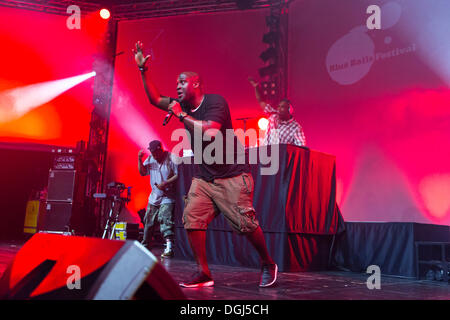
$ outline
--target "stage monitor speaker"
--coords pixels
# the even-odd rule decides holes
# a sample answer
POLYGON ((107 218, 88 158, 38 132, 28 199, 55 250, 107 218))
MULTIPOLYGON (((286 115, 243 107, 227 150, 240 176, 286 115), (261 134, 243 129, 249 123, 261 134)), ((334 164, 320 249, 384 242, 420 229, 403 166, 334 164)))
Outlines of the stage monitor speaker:
POLYGON ((0 299, 19 300, 113 300, 145 299, 152 300, 173 300, 186 299, 180 288, 152 254, 136 241, 126 241, 106 240, 95 238, 68 236, 53 234, 40 233, 35 235, 20 249, 0 280, 0 299))
POLYGON ((39 217, 39 231, 46 231, 69 232, 70 230, 70 221, 72 213, 72 203, 60 202, 46 202, 46 210, 43 210, 39 217))
POLYGON ((75 182, 76 170, 50 170, 49 172, 47 201, 56 201, 73 202, 74 192, 75 186, 75 182))

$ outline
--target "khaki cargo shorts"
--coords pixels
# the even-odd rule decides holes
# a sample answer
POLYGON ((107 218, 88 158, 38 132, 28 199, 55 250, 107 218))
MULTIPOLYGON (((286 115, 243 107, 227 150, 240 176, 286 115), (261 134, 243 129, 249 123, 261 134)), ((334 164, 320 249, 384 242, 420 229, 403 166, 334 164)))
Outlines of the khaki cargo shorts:
POLYGON ((242 174, 231 178, 216 179, 212 182, 207 182, 201 179, 193 178, 187 197, 185 197, 185 207, 183 213, 183 218, 184 228, 190 230, 206 230, 209 223, 221 212, 231 227, 238 233, 247 233, 252 232, 258 228, 259 224, 255 216, 255 210, 253 207, 253 199, 254 183, 251 174, 247 173, 242 174))

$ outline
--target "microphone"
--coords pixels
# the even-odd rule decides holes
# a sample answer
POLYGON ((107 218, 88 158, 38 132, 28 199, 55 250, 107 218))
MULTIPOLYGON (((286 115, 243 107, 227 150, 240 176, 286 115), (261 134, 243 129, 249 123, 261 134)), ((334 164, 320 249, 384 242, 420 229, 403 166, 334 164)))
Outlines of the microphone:
POLYGON ((173 113, 174 112, 170 111, 169 112, 165 117, 164 121, 163 122, 163 126, 164 126, 169 122, 173 115, 173 113))
MULTIPOLYGON (((163 126, 164 126, 169 122, 173 115, 173 112, 171 111, 169 111, 167 115, 166 115, 164 120, 163 122, 163 126)), ((174 99, 171 101, 177 101, 178 103, 181 102, 177 99, 174 99)))

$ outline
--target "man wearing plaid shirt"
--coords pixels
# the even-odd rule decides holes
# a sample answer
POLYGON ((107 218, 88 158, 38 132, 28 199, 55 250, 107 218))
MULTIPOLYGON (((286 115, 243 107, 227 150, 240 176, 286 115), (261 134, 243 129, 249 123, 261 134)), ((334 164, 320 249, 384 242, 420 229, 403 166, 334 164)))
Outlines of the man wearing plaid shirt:
POLYGON ((284 144, 291 144, 299 146, 306 146, 306 141, 302 126, 292 117, 292 107, 289 100, 285 99, 281 100, 277 109, 274 108, 269 104, 262 100, 259 90, 259 84, 251 78, 248 80, 255 89, 255 94, 258 101, 264 112, 269 115, 268 121, 269 121, 264 141, 261 145, 284 144))

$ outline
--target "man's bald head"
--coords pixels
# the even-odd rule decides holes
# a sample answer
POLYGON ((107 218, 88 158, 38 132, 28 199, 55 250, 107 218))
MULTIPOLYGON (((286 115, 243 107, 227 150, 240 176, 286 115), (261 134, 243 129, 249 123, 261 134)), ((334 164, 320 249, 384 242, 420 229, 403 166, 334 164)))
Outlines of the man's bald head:
POLYGON ((194 83, 192 84, 198 83, 200 88, 203 90, 203 81, 199 74, 195 72, 191 71, 185 71, 180 74, 180 76, 183 75, 185 75, 187 79, 188 79, 194 83))
POLYGON ((203 83, 202 79, 198 73, 190 71, 186 71, 179 74, 177 81, 177 91, 179 100, 194 103, 197 97, 203 95, 203 83))

